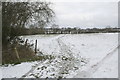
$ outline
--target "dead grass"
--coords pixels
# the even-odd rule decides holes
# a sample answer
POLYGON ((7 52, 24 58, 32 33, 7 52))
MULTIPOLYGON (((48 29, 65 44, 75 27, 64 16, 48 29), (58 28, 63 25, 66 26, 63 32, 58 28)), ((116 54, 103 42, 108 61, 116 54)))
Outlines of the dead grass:
POLYGON ((8 48, 4 47, 2 49, 2 65, 9 64, 20 64, 22 62, 27 62, 41 60, 50 59, 54 58, 50 55, 48 55, 36 56, 34 52, 30 47, 26 47, 25 45, 18 45, 17 49, 20 59, 20 60, 17 58, 14 47, 13 48, 13 44, 12 46, 8 47, 10 48, 6 47, 8 48))

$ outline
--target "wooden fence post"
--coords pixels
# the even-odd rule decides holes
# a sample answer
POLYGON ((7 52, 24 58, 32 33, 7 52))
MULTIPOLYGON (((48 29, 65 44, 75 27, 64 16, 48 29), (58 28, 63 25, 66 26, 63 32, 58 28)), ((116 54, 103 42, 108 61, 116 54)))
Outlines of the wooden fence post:
POLYGON ((20 59, 18 51, 17 52, 18 41, 16 41, 16 45, 14 49, 16 54, 17 59, 20 61, 20 59))
POLYGON ((20 58, 16 47, 14 48, 15 50, 16 56, 19 61, 20 61, 20 58))
POLYGON ((25 42, 25 46, 26 48, 28 44, 27 43, 28 39, 27 38, 25 42))
POLYGON ((37 52, 37 39, 35 42, 35 55, 37 52))

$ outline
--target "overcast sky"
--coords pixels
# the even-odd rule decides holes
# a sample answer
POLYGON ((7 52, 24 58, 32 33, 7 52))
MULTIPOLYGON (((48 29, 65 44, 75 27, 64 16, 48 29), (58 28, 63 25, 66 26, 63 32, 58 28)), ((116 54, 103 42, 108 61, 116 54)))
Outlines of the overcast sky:
MULTIPOLYGON (((87 28, 91 28, 96 27, 103 28, 107 26, 116 27, 118 27, 118 1, 120 0, 7 0, 10 1, 20 1, 18 2, 27 1, 33 2, 36 1, 34 2, 44 1, 53 2, 53 6, 52 7, 56 14, 56 24, 57 24, 61 27, 67 27, 69 26, 74 27, 87 28)), ((3 1, 5 0, 1 0, 3 1)))
POLYGON ((56 16, 56 24, 57 24, 61 27, 66 27, 70 26, 72 27, 89 28, 97 27, 101 28, 105 27, 109 25, 113 27, 117 27, 118 25, 118 3, 116 2, 76 2, 72 1, 74 2, 53 2, 53 7, 52 5, 54 12, 55 10, 56 16))

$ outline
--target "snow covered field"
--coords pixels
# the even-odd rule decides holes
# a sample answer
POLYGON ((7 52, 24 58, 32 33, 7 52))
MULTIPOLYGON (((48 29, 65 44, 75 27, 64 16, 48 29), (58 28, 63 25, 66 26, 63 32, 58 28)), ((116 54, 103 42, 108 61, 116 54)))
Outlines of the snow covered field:
POLYGON ((39 61, 28 63, 24 63, 13 66, 4 67, 0 67, 2 70, 2 77, 5 78, 11 78, 15 77, 20 78, 38 78, 36 77, 43 78, 47 78, 45 77, 52 78, 56 78, 60 77, 65 78, 117 78, 118 76, 118 47, 119 49, 118 42, 118 34, 116 33, 97 33, 93 34, 71 34, 51 35, 40 35, 24 36, 21 38, 28 39, 29 39, 29 41, 34 43, 37 38, 38 42, 38 49, 45 54, 51 55, 55 57, 54 59, 50 60, 48 59, 44 61, 39 61))

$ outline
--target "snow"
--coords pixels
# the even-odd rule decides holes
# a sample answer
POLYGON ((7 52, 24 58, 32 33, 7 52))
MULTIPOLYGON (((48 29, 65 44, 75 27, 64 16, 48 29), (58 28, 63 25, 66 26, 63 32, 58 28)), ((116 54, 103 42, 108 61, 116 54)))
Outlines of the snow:
POLYGON ((26 78, 37 78, 35 77, 43 78, 47 78, 45 77, 52 78, 56 78, 60 77, 67 78, 118 78, 118 37, 118 33, 97 33, 93 34, 70 34, 50 35, 37 35, 25 36, 21 36, 21 38, 25 39, 29 39, 29 42, 34 43, 37 38, 38 46, 37 44, 38 49, 46 55, 51 55, 55 57, 55 59, 50 60, 48 59, 42 62, 23 63, 18 65, 5 67, 1 67, 2 69, 2 77, 7 78, 19 77, 26 78))
POLYGON ((118 64, 115 63, 118 63, 118 59, 117 58, 118 54, 116 53, 119 51, 117 51, 111 56, 113 57, 111 57, 103 63, 99 69, 92 75, 92 77, 97 78, 97 77, 104 78, 104 77, 109 78, 113 78, 113 74, 114 76, 114 77, 118 78, 118 64), (109 72, 109 76, 108 74, 109 72), (100 74, 101 76, 99 76, 100 74), (101 74, 102 72, 102 75, 101 74))
POLYGON ((1 67, 2 73, 2 78, 18 78, 22 77, 23 73, 24 75, 26 71, 27 73, 31 68, 31 67, 37 63, 38 62, 25 62, 17 65, 11 66, 13 65, 8 65, 8 67, 4 67, 4 66, 1 67))
POLYGON ((2 79, 2 69, 0 67, 0 80, 2 79))

